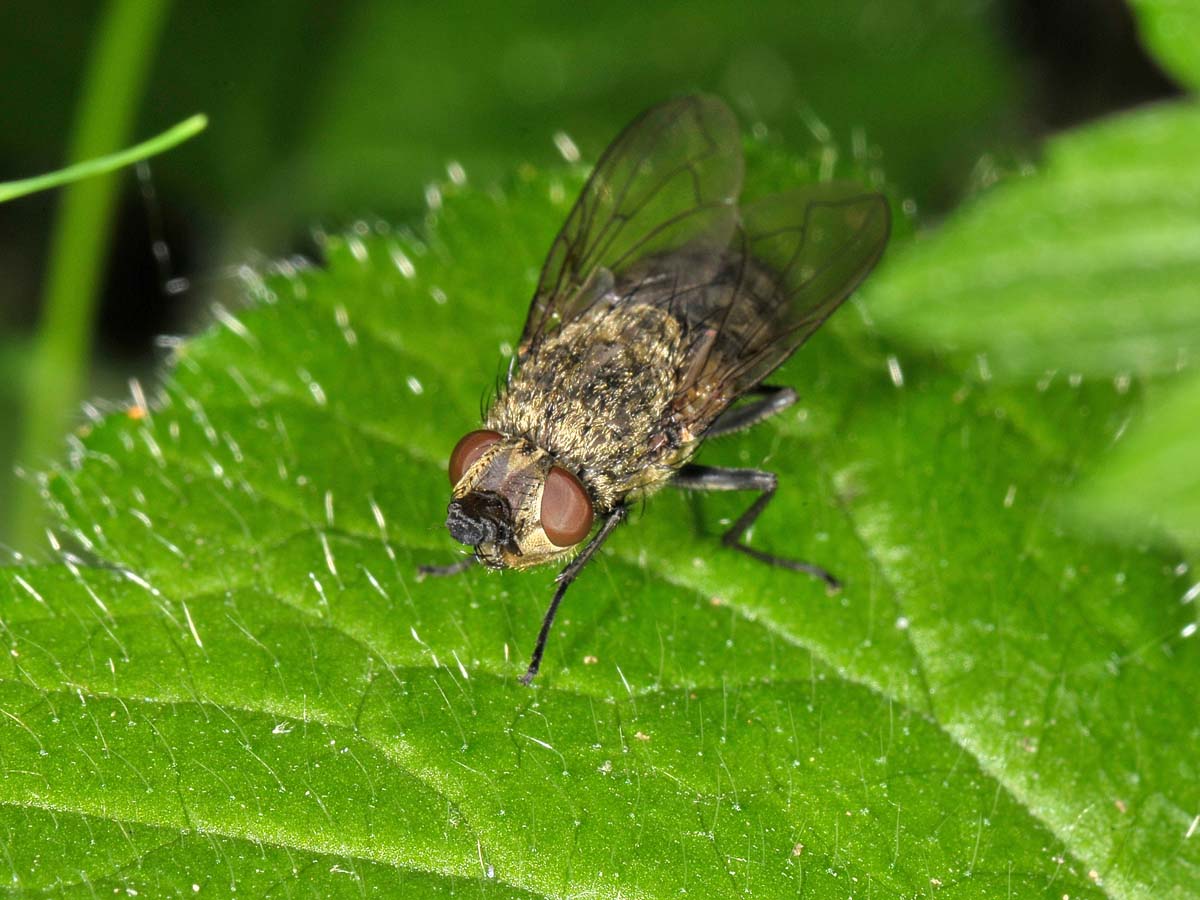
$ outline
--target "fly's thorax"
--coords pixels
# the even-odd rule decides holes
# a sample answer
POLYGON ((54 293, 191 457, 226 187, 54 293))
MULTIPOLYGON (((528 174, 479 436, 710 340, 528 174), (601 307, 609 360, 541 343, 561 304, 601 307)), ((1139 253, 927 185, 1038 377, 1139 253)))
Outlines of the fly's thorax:
MULTIPOLYGON (((549 453, 524 438, 500 435, 474 460, 454 486, 446 525, 456 539, 474 546, 479 561, 492 568, 524 568, 551 562, 572 553, 583 538, 556 544, 547 533, 553 527, 542 520, 548 486, 554 492, 562 473, 554 476, 555 460, 549 453)), ((589 504, 585 538, 591 522, 590 498, 585 496, 583 501, 589 504)))
POLYGON ((677 318, 664 308, 630 301, 616 306, 598 305, 529 350, 510 382, 506 385, 488 413, 488 427, 504 433, 524 435, 539 447, 544 447, 579 476, 596 503, 598 513, 609 513, 627 496, 666 481, 673 471, 661 463, 678 445, 678 433, 670 410, 681 370, 684 337, 677 318))

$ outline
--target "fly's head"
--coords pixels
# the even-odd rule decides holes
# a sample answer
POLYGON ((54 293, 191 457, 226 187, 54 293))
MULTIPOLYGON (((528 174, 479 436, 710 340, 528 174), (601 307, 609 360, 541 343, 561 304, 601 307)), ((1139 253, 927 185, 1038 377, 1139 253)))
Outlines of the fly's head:
POLYGON ((472 431, 459 441, 450 457, 449 475, 453 490, 445 521, 452 538, 474 548, 480 561, 491 568, 522 568, 549 562, 570 553, 589 534, 595 517, 591 498, 576 476, 556 464, 550 454, 523 439, 505 436, 492 430, 472 431))

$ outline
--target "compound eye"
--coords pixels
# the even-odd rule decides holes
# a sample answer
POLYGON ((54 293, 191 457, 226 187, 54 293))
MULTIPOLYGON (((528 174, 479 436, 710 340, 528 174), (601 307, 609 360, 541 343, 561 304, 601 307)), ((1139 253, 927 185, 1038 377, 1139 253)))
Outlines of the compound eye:
POLYGON ((591 530, 594 514, 589 496, 576 477, 562 468, 555 466, 551 470, 545 484, 541 504, 541 525, 549 540, 558 547, 570 547, 584 539, 591 530))
POLYGON ((467 434, 459 441, 452 452, 449 463, 448 472, 451 485, 457 485, 463 476, 488 448, 502 437, 498 432, 486 430, 477 430, 467 434))

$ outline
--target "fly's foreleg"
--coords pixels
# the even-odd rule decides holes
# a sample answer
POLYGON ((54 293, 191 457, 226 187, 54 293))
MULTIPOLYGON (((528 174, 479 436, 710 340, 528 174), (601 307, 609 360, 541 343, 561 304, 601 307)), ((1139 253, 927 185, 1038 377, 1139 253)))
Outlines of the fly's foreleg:
POLYGON ((674 486, 689 490, 718 491, 757 491, 761 494, 721 537, 722 544, 768 564, 806 573, 823 580, 830 591, 840 590, 841 582, 825 569, 812 563, 780 557, 750 547, 742 541, 743 535, 754 523, 774 496, 778 484, 776 475, 762 470, 700 466, 690 464, 682 467, 671 482, 674 486))
POLYGON ((524 685, 529 685, 538 672, 548 637, 559 605, 567 589, 587 563, 611 533, 627 517, 628 508, 621 506, 608 516, 597 533, 585 547, 559 574, 556 579, 558 586, 545 615, 530 662, 526 671, 519 679, 524 685))

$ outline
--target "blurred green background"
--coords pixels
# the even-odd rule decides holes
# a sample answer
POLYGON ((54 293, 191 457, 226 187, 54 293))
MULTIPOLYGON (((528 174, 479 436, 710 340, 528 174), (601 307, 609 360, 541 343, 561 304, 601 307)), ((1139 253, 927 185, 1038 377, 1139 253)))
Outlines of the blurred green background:
MULTIPOLYGON (((208 132, 150 163, 151 200, 131 171, 116 176, 114 211, 98 230, 97 312, 84 326, 92 347, 85 380, 67 409, 90 397, 128 397, 127 380, 154 372, 156 335, 185 332, 199 322, 214 289, 238 263, 310 251, 313 227, 336 229, 364 216, 402 221, 423 207, 425 185, 443 178, 453 160, 477 183, 502 179, 521 163, 553 164, 561 159, 553 135, 567 132, 590 160, 634 113, 666 97, 703 88, 726 96, 747 122, 763 122, 785 143, 811 148, 822 122, 843 151, 873 154, 923 226, 995 175, 1034 158, 1041 135, 1100 115, 1177 93, 1179 89, 1145 56, 1128 9, 1118 0, 1075 2, 924 0, 814 0, 807 2, 550 3, 272 2, 167 5, 125 49, 146 59, 144 72, 132 64, 122 100, 98 100, 91 113, 104 121, 109 102, 121 146, 156 133, 196 111, 209 114, 208 132), (189 278, 188 290, 167 291, 171 278, 189 278), (129 127, 121 126, 121 102, 129 105, 129 127), (155 257, 156 241, 170 250, 170 259, 155 257)), ((6 0, 0 14, 0 181, 35 174, 67 163, 82 96, 103 78, 88 67, 100 33, 131 4, 6 0)), ((14 464, 36 471, 63 452, 64 442, 18 452, 32 413, 60 434, 54 397, 25 400, 60 194, 51 192, 0 206, 0 544, 22 552, 32 547, 14 528, 14 464)))

